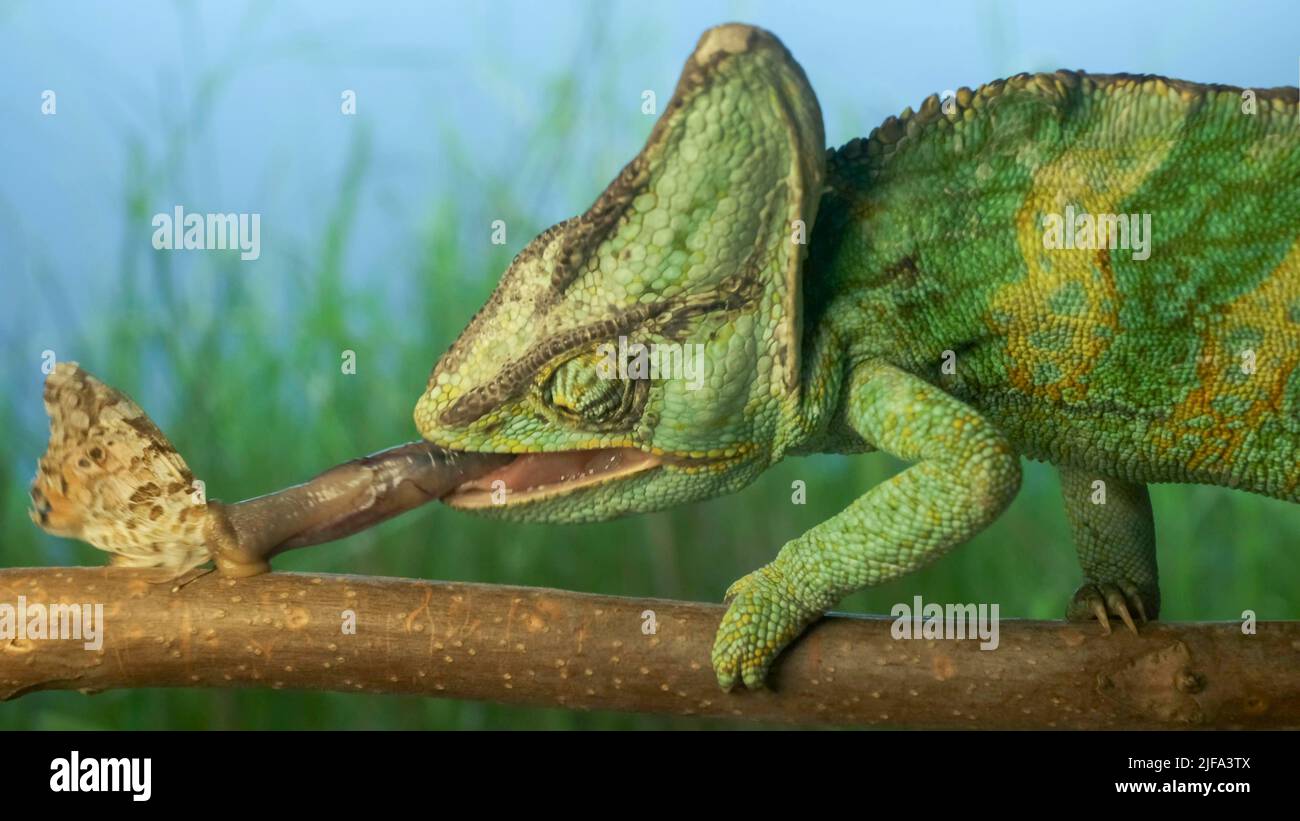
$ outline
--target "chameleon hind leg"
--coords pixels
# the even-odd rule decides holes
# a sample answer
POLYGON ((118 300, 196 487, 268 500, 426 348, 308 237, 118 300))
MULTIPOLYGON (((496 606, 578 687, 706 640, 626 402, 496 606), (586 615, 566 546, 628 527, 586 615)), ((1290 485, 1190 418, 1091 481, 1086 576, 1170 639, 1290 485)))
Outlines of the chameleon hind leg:
POLYGON ((872 446, 915 464, 869 491, 841 513, 786 544, 771 563, 739 580, 728 591, 729 606, 716 637, 711 659, 720 685, 728 690, 740 679, 749 689, 761 687, 770 664, 784 647, 831 606, 852 591, 899 577, 932 561, 988 525, 1014 497, 1020 482, 1020 461, 1005 438, 976 411, 922 379, 887 364, 869 363, 855 370, 848 392, 847 422, 872 446))
POLYGON ((1147 486, 1076 468, 1060 467, 1063 498, 1084 578, 1067 607, 1066 618, 1076 621, 1098 620, 1106 634, 1110 632, 1109 616, 1116 616, 1136 634, 1135 616, 1144 622, 1157 617, 1160 605, 1153 514, 1147 486))

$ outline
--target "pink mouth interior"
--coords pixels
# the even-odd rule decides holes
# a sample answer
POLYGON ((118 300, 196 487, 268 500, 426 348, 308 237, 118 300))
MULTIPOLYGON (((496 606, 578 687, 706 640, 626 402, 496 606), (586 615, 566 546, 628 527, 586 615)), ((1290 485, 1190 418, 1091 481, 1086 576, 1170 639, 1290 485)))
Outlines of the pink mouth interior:
POLYGON ((523 454, 503 467, 460 485, 445 500, 454 505, 458 502, 471 506, 476 499, 500 490, 501 486, 493 486, 498 482, 502 482, 507 493, 531 495, 561 486, 577 487, 597 483, 606 479, 640 472, 659 465, 662 459, 635 448, 610 448, 606 449, 523 454))

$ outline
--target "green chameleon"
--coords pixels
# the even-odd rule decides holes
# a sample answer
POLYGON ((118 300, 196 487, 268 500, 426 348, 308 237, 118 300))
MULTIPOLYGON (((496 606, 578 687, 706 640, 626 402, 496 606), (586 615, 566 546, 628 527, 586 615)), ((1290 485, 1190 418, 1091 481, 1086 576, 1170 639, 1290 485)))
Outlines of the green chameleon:
POLYGON ((530 454, 444 498, 451 505, 522 521, 579 522, 654 510, 736 491, 786 455, 883 451, 915 464, 865 493, 844 511, 783 546, 774 561, 732 584, 711 658, 721 687, 759 687, 779 651, 844 596, 919 569, 977 533, 1005 509, 1019 488, 1021 455, 1056 464, 1085 579, 1067 608, 1070 619, 1156 618, 1159 606, 1154 528, 1147 483, 1184 482, 1231 486, 1294 501, 1300 496, 1300 153, 1295 88, 1254 91, 1151 77, 1073 73, 1022 75, 926 102, 837 150, 826 151, 819 104, 803 72, 776 37, 755 27, 725 24, 703 34, 647 144, 586 213, 547 230, 518 254, 493 296, 435 368, 414 415, 422 436, 449 449, 530 454), (610 379, 600 346, 622 336, 647 344, 697 343, 706 350, 703 386, 694 392, 681 380, 610 379), (1052 243, 1046 228, 1068 208, 1090 215, 1148 215, 1147 254, 1116 246, 1117 220, 1100 242, 1052 243), (511 490, 501 505, 489 498, 494 476, 511 490))
POLYGON ((1085 580, 1066 608, 1071 620, 1149 620, 1160 607, 1149 483, 1210 483, 1300 501, 1300 158, 1296 88, 1251 91, 1128 75, 1026 74, 926 102, 837 150, 826 151, 820 108, 803 72, 773 34, 733 23, 703 34, 647 144, 585 214, 548 229, 518 254, 493 296, 435 367, 414 414, 424 440, 342 465, 301 486, 233 505, 190 499, 193 475, 156 426, 127 398, 65 362, 46 384, 53 436, 32 491, 36 523, 115 552, 117 563, 187 570, 212 557, 224 574, 256 574, 280 550, 340 537, 436 497, 455 507, 518 520, 576 523, 656 510, 740 490, 786 455, 883 451, 914 464, 782 548, 772 562, 732 584, 711 657, 721 687, 759 687, 781 649, 848 593, 916 571, 982 530, 1006 508, 1019 488, 1021 456, 1056 464, 1085 580), (656 361, 686 367, 688 351, 703 351, 695 378, 612 365, 612 352, 639 345, 682 355, 656 361))

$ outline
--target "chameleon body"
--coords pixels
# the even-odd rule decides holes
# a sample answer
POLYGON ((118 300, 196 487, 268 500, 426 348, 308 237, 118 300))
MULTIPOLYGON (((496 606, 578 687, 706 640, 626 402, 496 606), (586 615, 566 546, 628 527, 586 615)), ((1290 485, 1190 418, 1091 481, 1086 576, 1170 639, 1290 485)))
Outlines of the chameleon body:
POLYGON ((1295 88, 1244 91, 1152 77, 1063 72, 1015 77, 926 102, 837 150, 825 151, 818 103, 802 71, 775 37, 759 29, 729 24, 704 33, 647 145, 587 213, 544 232, 517 257, 491 300, 435 368, 414 417, 425 438, 452 449, 528 454, 494 475, 507 498, 488 501, 489 480, 470 484, 444 501, 512 519, 583 521, 657 509, 733 491, 788 454, 882 450, 914 464, 784 547, 772 562, 733 584, 712 656, 720 684, 758 686, 780 649, 846 594, 916 570, 994 521, 1018 491, 1021 456, 1057 464, 1085 580, 1066 612, 1072 618, 1155 618, 1159 603, 1150 482, 1220 484, 1296 501, 1300 492, 1300 166, 1295 88), (706 379, 694 393, 675 380, 618 380, 599 376, 600 346, 621 335, 647 343, 704 345, 706 379), (1048 240, 1049 214, 1134 215, 1128 245, 1048 240))
POLYGON ((194 498, 190 470, 156 427, 124 396, 64 363, 50 377, 46 397, 53 432, 32 491, 34 520, 53 532, 85 538, 131 564, 186 570, 211 557, 228 576, 264 572, 276 551, 344 535, 436 497, 455 507, 518 520, 580 522, 656 510, 739 490, 787 455, 885 451, 913 464, 781 549, 772 562, 734 583, 711 655, 720 685, 759 687, 780 650, 847 593, 915 571, 975 534, 998 516, 1018 491, 1022 456, 1056 464, 1085 580, 1066 608, 1069 618, 1134 621, 1157 617, 1159 605, 1151 482, 1204 482, 1300 501, 1300 153, 1296 88, 1251 91, 1150 77, 1075 73, 1021 75, 925 103, 837 150, 827 151, 818 101, 801 68, 771 33, 732 23, 703 34, 647 143, 587 212, 544 231, 517 256, 489 301, 435 367, 413 414, 424 441, 351 462, 295 488, 231 506, 194 498), (700 353, 698 374, 613 367, 611 351, 632 345, 700 353))

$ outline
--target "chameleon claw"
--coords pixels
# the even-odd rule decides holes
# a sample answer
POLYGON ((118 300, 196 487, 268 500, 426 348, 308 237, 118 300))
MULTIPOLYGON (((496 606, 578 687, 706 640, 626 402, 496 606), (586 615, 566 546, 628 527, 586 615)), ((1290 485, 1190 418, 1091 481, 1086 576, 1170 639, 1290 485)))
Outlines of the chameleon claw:
POLYGON ((1139 635, 1138 629, 1126 606, 1120 614, 1123 621, 1130 632, 1135 636, 1139 635))
POLYGON ((1137 629, 1129 609, 1125 594, 1117 585, 1111 584, 1102 585, 1102 592, 1105 598, 1108 611, 1120 618, 1132 634, 1137 635, 1137 629))
POLYGON ((1118 617, 1132 634, 1138 635, 1137 622, 1133 614, 1145 624, 1156 614, 1159 604, 1158 593, 1146 594, 1137 584, 1127 580, 1120 580, 1113 582, 1085 583, 1075 592, 1067 609, 1066 618, 1073 621, 1086 621, 1094 619, 1099 623, 1105 636, 1112 633, 1110 616, 1118 617))
POLYGON ((1143 623, 1147 623, 1150 621, 1142 595, 1136 585, 1128 581, 1122 581, 1118 583, 1126 598, 1136 608, 1138 616, 1143 623))
POLYGON ((745 576, 732 583, 725 592, 722 599, 722 604, 729 604, 744 592, 750 587, 750 576, 745 576))
POLYGON ((1105 604, 1098 598, 1091 598, 1091 604, 1093 613, 1100 624, 1105 635, 1110 635, 1112 631, 1111 629, 1105 604))

